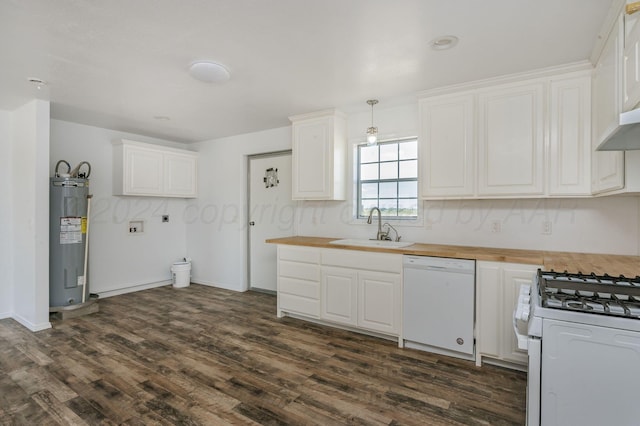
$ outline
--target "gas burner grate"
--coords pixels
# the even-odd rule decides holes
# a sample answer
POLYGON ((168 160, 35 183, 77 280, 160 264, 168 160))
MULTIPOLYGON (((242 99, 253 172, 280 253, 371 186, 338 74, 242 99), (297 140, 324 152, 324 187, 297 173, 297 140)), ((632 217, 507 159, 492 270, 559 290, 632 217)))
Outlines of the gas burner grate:
POLYGON ((640 277, 628 278, 622 275, 618 276, 574 273, 538 270, 538 286, 542 307, 630 318, 640 319, 640 277))

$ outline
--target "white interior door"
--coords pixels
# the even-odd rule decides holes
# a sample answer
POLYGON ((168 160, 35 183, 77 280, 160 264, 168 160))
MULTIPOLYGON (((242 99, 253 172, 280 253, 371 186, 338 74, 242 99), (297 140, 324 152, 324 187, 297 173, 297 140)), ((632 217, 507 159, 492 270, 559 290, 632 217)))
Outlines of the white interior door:
POLYGON ((250 156, 249 161, 249 178, 248 182, 249 202, 249 286, 253 289, 276 291, 277 287, 277 256, 275 244, 265 244, 265 239, 294 235, 296 204, 292 199, 292 167, 291 152, 270 155, 250 156))

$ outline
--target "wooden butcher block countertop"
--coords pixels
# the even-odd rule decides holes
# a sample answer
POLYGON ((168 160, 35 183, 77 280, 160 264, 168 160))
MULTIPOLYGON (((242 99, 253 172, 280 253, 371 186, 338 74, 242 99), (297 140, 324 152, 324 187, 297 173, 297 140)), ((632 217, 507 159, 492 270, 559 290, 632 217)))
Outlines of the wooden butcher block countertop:
POLYGON ((340 238, 294 236, 266 240, 267 243, 365 251, 442 257, 529 264, 542 265, 545 270, 550 270, 588 273, 624 275, 628 277, 640 276, 640 256, 581 253, 561 252, 464 246, 415 243, 409 246, 400 248, 388 248, 353 246, 330 244, 330 242, 340 238))

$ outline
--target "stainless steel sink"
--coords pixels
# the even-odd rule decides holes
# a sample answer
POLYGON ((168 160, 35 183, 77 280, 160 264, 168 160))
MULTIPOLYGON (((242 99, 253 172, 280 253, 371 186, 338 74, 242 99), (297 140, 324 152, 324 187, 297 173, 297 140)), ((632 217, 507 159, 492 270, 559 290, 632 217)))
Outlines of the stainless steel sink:
POLYGON ((342 239, 340 240, 335 240, 330 242, 330 244, 366 247, 389 248, 401 248, 409 246, 415 243, 411 242, 405 242, 403 241, 399 242, 384 240, 353 239, 342 239))

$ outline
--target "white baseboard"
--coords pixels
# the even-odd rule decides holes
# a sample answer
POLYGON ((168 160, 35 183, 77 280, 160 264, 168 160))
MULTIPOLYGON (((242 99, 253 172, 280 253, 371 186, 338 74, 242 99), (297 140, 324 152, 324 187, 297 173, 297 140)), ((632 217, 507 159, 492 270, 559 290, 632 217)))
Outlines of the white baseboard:
POLYGON ((48 321, 39 324, 35 324, 24 318, 18 315, 13 314, 12 318, 22 325, 28 329, 33 332, 41 331, 52 327, 50 322, 48 321))
POLYGON ((240 290, 237 286, 229 284, 214 283, 206 280, 204 280, 197 278, 192 278, 191 281, 192 283, 197 284, 224 289, 239 292, 243 292, 247 291, 246 289, 240 290))
POLYGON ((12 318, 12 313, 10 312, 2 312, 4 313, 0 313, 0 319, 12 318))
POLYGON ((118 289, 104 291, 102 292, 97 292, 100 298, 106 298, 119 295, 124 294, 140 291, 172 284, 172 280, 165 280, 165 281, 143 284, 135 285, 118 289))

